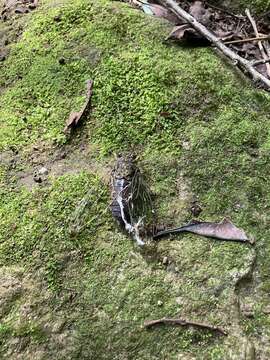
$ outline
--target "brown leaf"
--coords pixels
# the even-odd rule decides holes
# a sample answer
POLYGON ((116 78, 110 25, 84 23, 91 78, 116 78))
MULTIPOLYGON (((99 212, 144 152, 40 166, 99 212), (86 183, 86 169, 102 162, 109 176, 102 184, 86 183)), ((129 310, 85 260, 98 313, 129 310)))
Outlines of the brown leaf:
POLYGON ((232 222, 227 219, 225 219, 219 223, 211 222, 194 222, 184 226, 178 228, 166 230, 155 235, 155 238, 158 238, 168 234, 184 232, 190 232, 202 236, 215 238, 223 240, 227 240, 253 243, 253 241, 247 237, 246 233, 241 229, 237 228, 232 222))
POLYGON ((200 45, 204 46, 209 43, 206 38, 202 36, 192 28, 191 28, 189 24, 182 24, 184 25, 177 26, 173 29, 166 39, 167 40, 176 40, 186 42, 195 45, 200 45))
POLYGON ((69 117, 66 121, 66 125, 64 129, 65 134, 66 133, 72 129, 73 129, 78 126, 79 123, 86 114, 89 109, 91 102, 92 93, 93 85, 93 80, 87 80, 87 84, 86 85, 87 87, 86 100, 84 104, 79 112, 72 112, 69 117))
POLYGON ((143 10, 145 13, 154 16, 161 18, 163 18, 174 24, 179 24, 182 22, 181 21, 175 14, 164 7, 160 5, 149 3, 147 1, 143 2, 133 1, 132 3, 143 10))

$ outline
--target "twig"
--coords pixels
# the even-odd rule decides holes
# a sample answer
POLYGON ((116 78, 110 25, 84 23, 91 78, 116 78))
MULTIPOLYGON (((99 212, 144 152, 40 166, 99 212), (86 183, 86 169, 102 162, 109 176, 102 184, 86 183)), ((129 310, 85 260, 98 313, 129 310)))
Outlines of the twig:
POLYGON ((270 58, 270 51, 269 42, 268 41, 264 41, 263 45, 268 59, 270 58))
POLYGON ((255 66, 262 64, 266 64, 266 63, 270 62, 270 58, 268 58, 264 60, 257 60, 252 62, 252 65, 255 66))
POLYGON ((191 326, 206 329, 217 332, 225 336, 227 336, 227 332, 221 328, 207 324, 197 322, 189 321, 182 319, 162 318, 162 319, 146 321, 144 323, 144 327, 147 328, 157 325, 164 324, 174 325, 187 326, 191 326))
MULTIPOLYGON (((258 37, 260 36, 258 30, 255 20, 253 19, 249 10, 247 8, 245 12, 252 26, 256 37, 258 37)), ((262 56, 265 61, 268 57, 265 51, 261 41, 258 41, 258 46, 262 56)), ((266 67, 268 76, 270 77, 270 64, 268 63, 265 64, 266 67)))
POLYGON ((183 19, 188 22, 191 26, 206 38, 218 48, 221 51, 232 61, 234 65, 238 65, 244 69, 250 74, 254 81, 260 81, 265 84, 268 90, 270 89, 270 80, 262 74, 255 69, 252 65, 249 60, 243 58, 237 54, 224 44, 221 39, 220 39, 210 31, 203 25, 196 20, 193 16, 188 13, 183 9, 173 0, 162 0, 162 4, 173 11, 179 18, 183 19))
POLYGON ((255 37, 243 39, 228 41, 224 41, 224 44, 229 45, 229 44, 233 44, 244 43, 254 41, 269 40, 270 38, 270 36, 258 36, 260 37, 255 37))

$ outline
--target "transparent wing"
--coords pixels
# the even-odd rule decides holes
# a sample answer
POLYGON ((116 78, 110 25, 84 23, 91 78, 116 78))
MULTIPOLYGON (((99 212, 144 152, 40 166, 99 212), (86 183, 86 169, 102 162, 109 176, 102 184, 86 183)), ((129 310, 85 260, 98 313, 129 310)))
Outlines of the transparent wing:
POLYGON ((130 187, 130 199, 128 203, 129 208, 129 212, 131 217, 132 222, 138 222, 139 219, 144 218, 144 223, 152 222, 151 221, 153 214, 153 209, 151 197, 150 193, 151 193, 149 188, 145 182, 143 177, 139 171, 137 170, 134 175, 130 187))

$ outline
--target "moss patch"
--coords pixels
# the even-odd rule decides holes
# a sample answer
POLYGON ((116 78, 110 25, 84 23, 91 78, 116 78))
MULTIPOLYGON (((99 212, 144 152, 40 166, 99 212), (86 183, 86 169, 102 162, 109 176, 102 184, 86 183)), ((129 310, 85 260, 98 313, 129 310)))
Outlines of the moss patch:
POLYGON ((24 312, 23 305, 27 303, 34 335, 25 332, 29 342, 20 351, 23 357, 29 351, 34 357, 38 350, 46 357, 57 359, 57 349, 62 340, 63 357, 86 359, 138 358, 142 359, 169 358, 223 359, 229 348, 234 350, 234 356, 240 356, 246 340, 257 343, 261 354, 266 356, 268 349, 257 334, 265 333, 269 326, 269 317, 265 311, 269 282, 269 252, 267 219, 269 211, 269 156, 269 94, 253 88, 250 83, 241 81, 238 76, 208 49, 187 49, 161 42, 171 28, 168 24, 135 11, 122 4, 103 0, 97 1, 76 0, 53 6, 48 0, 32 15, 20 40, 10 48, 10 55, 1 68, 0 125, 1 170, 0 175, 0 262, 2 266, 21 265, 25 276, 33 279, 35 290, 23 291, 2 319, 1 335, 6 342, 1 351, 6 358, 15 358, 17 349, 12 339, 18 336, 12 331, 18 326, 28 330, 26 320, 20 325, 19 320, 24 312), (107 156, 124 149, 134 150, 138 154, 140 166, 148 178, 154 194, 158 222, 176 226, 190 220, 190 204, 195 198, 203 207, 203 220, 219 220, 226 215, 256 238, 257 263, 253 277, 255 250, 241 244, 218 242, 189 235, 168 240, 139 249, 113 224, 108 210, 109 198, 108 184, 91 167, 93 160, 104 168, 114 158, 107 156), (89 170, 50 178, 47 186, 41 185, 32 191, 17 186, 16 172, 35 165, 28 159, 36 143, 41 141, 48 147, 65 145, 69 151, 78 151, 81 140, 94 150, 89 158, 89 170), (160 327, 147 332, 140 327, 144 320, 165 316, 180 316, 228 327, 229 337, 225 339, 198 330, 160 327), (93 109, 87 120, 70 141, 63 135, 65 120, 71 110, 78 110, 84 101, 85 81, 94 77, 93 109), (255 303, 253 318, 247 318, 236 303, 251 297, 255 303), (44 330, 50 346, 46 348, 42 341, 44 330), (18 151, 21 163, 11 161, 18 151), (7 150, 11 151, 11 160, 5 161, 7 150), (54 330, 59 334, 54 342, 54 330), (35 333, 40 340, 35 342, 35 333))

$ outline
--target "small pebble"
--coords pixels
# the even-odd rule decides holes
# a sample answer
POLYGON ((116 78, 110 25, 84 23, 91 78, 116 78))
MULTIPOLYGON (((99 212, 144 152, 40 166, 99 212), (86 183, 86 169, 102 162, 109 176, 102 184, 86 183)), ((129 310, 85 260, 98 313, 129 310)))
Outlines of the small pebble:
POLYGON ((250 304, 243 304, 241 307, 241 311, 244 316, 248 318, 252 318, 254 317, 254 313, 253 306, 250 304))
POLYGON ((38 172, 39 175, 48 175, 48 169, 45 167, 41 167, 38 172))

